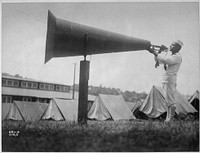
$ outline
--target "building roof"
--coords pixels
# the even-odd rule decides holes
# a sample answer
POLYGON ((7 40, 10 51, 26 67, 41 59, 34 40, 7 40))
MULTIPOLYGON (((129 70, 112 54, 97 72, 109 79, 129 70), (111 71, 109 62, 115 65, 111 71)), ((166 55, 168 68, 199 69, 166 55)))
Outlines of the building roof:
MULTIPOLYGON (((32 89, 20 88, 6 87, 2 87, 2 95, 6 95, 21 96, 26 96, 42 98, 59 98, 72 99, 72 92, 60 92, 54 91, 38 90, 32 89)), ((88 95, 88 101, 94 101, 96 97, 97 96, 92 95, 88 95)), ((75 99, 78 99, 78 92, 75 92, 75 99)))
POLYGON ((29 78, 23 78, 11 76, 2 76, 2 78, 11 79, 24 81, 37 82, 42 83, 53 84, 62 85, 71 86, 69 85, 63 84, 54 82, 50 82, 37 80, 29 78))

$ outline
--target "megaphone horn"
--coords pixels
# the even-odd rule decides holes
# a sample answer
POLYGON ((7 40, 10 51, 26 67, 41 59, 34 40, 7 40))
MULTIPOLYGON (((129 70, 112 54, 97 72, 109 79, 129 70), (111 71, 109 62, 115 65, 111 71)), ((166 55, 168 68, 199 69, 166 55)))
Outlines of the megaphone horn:
POLYGON ((55 57, 78 56, 85 55, 83 56, 94 54, 98 54, 116 52, 132 51, 143 50, 150 48, 151 44, 149 41, 120 34, 103 30, 80 24, 56 18, 49 10, 48 12, 48 16, 47 35, 46 44, 45 63, 49 61, 51 58, 55 57), (85 48, 85 40, 87 34, 87 45, 85 48))

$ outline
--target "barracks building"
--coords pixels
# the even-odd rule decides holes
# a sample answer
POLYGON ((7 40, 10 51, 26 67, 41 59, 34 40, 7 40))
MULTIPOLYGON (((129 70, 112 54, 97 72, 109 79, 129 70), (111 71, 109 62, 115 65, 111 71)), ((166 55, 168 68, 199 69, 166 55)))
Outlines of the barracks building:
MULTIPOLYGON (((52 83, 37 81, 31 79, 27 79, 15 77, 6 76, 2 76, 2 103, 11 103, 14 101, 33 102, 49 103, 52 98, 68 99, 72 99, 72 92, 69 85, 67 85, 52 83)), ((88 95, 88 102, 91 103, 95 100, 96 96, 90 95, 88 95)), ((79 100, 78 99, 78 92, 75 92, 74 95, 75 99, 79 100)))

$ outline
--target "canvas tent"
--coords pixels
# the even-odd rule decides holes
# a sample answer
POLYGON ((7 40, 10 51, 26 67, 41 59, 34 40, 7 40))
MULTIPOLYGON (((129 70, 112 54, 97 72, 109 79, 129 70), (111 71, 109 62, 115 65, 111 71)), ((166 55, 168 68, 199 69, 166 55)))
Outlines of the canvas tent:
POLYGON ((134 102, 126 102, 126 103, 131 111, 132 113, 136 111, 142 104, 142 101, 138 100, 140 101, 134 102))
POLYGON ((53 98, 50 102, 48 107, 45 112, 41 118, 41 119, 48 120, 46 119, 61 120, 66 120, 77 121, 78 111, 78 102, 75 100, 60 99, 53 98))
MULTIPOLYGON (((166 102, 164 100, 163 92, 162 87, 155 86, 154 85, 149 94, 141 106, 139 110, 147 115, 148 117, 155 118, 159 116, 165 112, 166 112, 167 108, 166 102)), ((181 95, 177 90, 175 94, 176 104, 176 113, 178 114, 182 113, 185 114, 190 113, 194 113, 198 111, 189 103, 188 102, 186 97, 182 95, 181 95)))
POLYGON ((35 121, 39 120, 44 112, 48 105, 49 104, 44 103, 34 102, 26 102, 18 101, 14 101, 11 106, 8 113, 5 118, 7 120, 20 120, 31 121, 35 121))
POLYGON ((197 89, 196 91, 191 97, 189 100, 189 103, 194 106, 197 111, 199 111, 199 92, 197 89))
POLYGON ((135 119, 135 118, 128 107, 122 95, 107 95, 99 94, 96 98, 88 113, 88 118, 92 119, 101 120, 114 119, 112 120, 129 119, 135 119))
POLYGON ((2 103, 2 120, 4 120, 8 113, 11 105, 11 103, 2 103))
POLYGON ((136 104, 136 102, 126 102, 127 105, 131 111, 132 113, 132 110, 136 104))
POLYGON ((135 117, 141 119, 147 119, 148 118, 145 114, 140 111, 139 110, 139 109, 143 102, 140 100, 136 102, 126 102, 129 107, 129 108, 135 117))

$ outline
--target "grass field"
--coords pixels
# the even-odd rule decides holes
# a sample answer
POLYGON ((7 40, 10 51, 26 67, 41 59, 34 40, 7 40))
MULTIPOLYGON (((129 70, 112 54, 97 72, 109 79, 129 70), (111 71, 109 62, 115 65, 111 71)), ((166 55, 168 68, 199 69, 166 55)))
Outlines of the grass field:
POLYGON ((88 121, 88 125, 80 125, 75 122, 63 121, 44 121, 32 122, 2 121, 2 151, 9 152, 40 152, 44 151, 59 152, 97 152, 95 151, 102 152, 144 152, 157 151, 161 152, 172 151, 199 151, 199 121, 177 121, 169 123, 157 121, 134 120, 132 121, 88 121))

